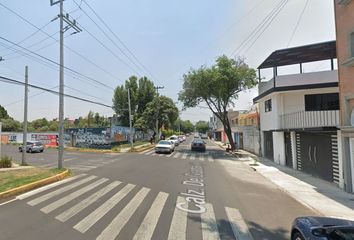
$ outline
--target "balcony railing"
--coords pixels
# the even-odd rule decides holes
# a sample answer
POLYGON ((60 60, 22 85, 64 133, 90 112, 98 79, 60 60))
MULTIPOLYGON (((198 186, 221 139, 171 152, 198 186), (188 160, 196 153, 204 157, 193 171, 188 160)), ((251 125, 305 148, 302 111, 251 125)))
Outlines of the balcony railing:
POLYGON ((302 111, 291 113, 284 114, 280 116, 280 121, 281 129, 307 128, 322 127, 331 127, 340 125, 339 114, 339 110, 327 110, 325 111, 302 111))

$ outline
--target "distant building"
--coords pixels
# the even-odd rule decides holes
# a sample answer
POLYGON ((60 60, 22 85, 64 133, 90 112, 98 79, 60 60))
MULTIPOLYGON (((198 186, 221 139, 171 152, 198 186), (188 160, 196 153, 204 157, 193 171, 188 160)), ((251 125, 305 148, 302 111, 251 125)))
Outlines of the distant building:
POLYGON ((339 78, 340 106, 340 114, 341 118, 339 135, 340 134, 338 145, 341 149, 338 154, 343 160, 344 186, 345 190, 349 192, 354 192, 354 1, 350 0, 334 0, 335 10, 336 29, 337 47, 338 66, 339 78))
MULTIPOLYGON (((224 127, 222 123, 217 117, 214 113, 212 117, 210 117, 210 119, 209 126, 212 133, 212 138, 217 141, 220 141, 224 143, 228 143, 229 141, 227 136, 224 130, 224 127)), ((238 115, 239 113, 238 111, 228 110, 228 117, 231 125, 231 119, 238 115)))

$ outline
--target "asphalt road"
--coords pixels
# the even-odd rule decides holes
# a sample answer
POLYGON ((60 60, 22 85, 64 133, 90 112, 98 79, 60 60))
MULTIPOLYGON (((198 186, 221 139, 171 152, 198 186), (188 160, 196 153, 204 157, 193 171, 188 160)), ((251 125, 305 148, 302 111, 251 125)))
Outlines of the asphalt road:
MULTIPOLYGON (((75 153, 75 160, 66 161, 66 166, 76 166, 77 177, 67 182, 21 196, 13 201, 0 206, 0 239, 53 239, 162 239, 199 239, 278 240, 290 239, 289 228, 294 217, 305 215, 316 215, 312 211, 299 203, 280 190, 274 185, 240 161, 225 154, 223 150, 208 141, 207 153, 195 153, 190 151, 189 141, 180 145, 173 154, 156 154, 152 151, 116 155, 75 153), (80 170, 79 165, 86 168, 80 170), (90 170, 86 167, 93 165, 90 170)), ((43 156, 42 164, 49 164, 45 154, 56 156, 54 151, 46 151, 44 155, 34 154, 30 157, 43 156)), ((68 152, 65 158, 73 158, 68 152)), ((33 164, 39 162, 33 158, 33 164)))

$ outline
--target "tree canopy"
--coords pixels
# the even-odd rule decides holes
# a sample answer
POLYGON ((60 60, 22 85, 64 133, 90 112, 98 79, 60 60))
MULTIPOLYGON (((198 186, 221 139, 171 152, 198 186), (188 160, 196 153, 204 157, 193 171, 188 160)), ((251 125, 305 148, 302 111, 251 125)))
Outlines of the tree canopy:
POLYGON ((200 133, 205 133, 209 130, 209 126, 208 122, 204 121, 198 121, 195 125, 196 131, 200 133))
POLYGON ((6 119, 10 117, 7 112, 5 108, 4 107, 0 105, 0 119, 6 119))
POLYGON ((147 78, 143 77, 138 80, 136 76, 131 76, 125 83, 124 85, 117 86, 114 92, 113 101, 113 109, 118 116, 118 120, 122 126, 129 126, 129 116, 128 93, 128 89, 130 89, 130 93, 131 107, 133 118, 133 125, 136 120, 140 118, 145 110, 148 103, 152 101, 155 95, 154 83, 147 78))
POLYGON ((182 90, 179 94, 179 100, 183 102, 185 108, 197 107, 202 102, 206 103, 211 111, 218 117, 223 124, 225 132, 227 135, 232 148, 234 150, 234 143, 232 137, 230 124, 227 113, 229 108, 234 106, 240 92, 242 92, 253 87, 257 84, 256 71, 248 66, 242 59, 231 59, 224 55, 217 58, 216 63, 210 67, 203 66, 197 69, 191 69, 188 73, 183 76, 184 81, 182 90))
POLYGON ((158 119, 158 126, 159 130, 163 125, 165 128, 169 128, 177 120, 178 116, 178 109, 177 107, 171 98, 164 96, 157 96, 152 101, 148 103, 145 110, 142 115, 137 121, 134 126, 138 128, 145 129, 151 129, 155 130, 156 119, 158 119))

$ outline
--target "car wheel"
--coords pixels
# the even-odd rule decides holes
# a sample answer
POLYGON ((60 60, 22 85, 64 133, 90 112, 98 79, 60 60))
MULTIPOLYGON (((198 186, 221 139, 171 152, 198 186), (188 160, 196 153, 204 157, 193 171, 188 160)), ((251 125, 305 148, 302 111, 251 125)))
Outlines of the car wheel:
POLYGON ((27 151, 30 153, 32 153, 32 149, 31 148, 27 151))
POLYGON ((43 152, 45 150, 40 150, 40 152, 43 152))
POLYGON ((295 232, 292 237, 292 240, 304 240, 304 238, 300 232, 295 232))
POLYGON ((22 148, 19 148, 19 152, 22 152, 22 148))

